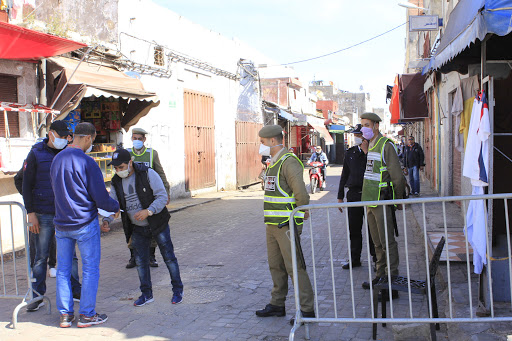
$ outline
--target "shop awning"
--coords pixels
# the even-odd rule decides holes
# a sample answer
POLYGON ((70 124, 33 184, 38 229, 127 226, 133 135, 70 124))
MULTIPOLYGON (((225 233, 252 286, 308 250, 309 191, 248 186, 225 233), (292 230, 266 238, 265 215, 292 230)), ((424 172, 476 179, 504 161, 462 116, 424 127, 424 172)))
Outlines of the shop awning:
POLYGON ((51 108, 41 105, 35 104, 34 105, 28 104, 23 104, 7 102, 0 102, 0 111, 10 111, 27 112, 36 113, 53 114, 55 115, 59 114, 59 111, 51 109, 51 108))
POLYGON ((345 126, 343 125, 330 125, 328 129, 329 132, 336 133, 344 133, 345 131, 345 126))
POLYGON ((322 138, 324 138, 326 145, 330 145, 334 144, 334 141, 326 127, 324 125, 324 120, 316 117, 310 116, 306 116, 306 119, 308 123, 309 124, 319 133, 322 138))
POLYGON ((501 36, 509 34, 512 30, 511 20, 512 16, 512 0, 460 0, 451 13, 442 38, 434 56, 423 70, 424 74, 432 69, 437 69, 451 60, 459 54, 478 39, 482 41, 489 32, 501 36))
POLYGON ((291 122, 298 121, 298 119, 290 113, 287 112, 283 110, 279 109, 279 116, 291 122))
POLYGON ((111 97, 123 99, 126 104, 124 114, 121 123, 122 127, 127 130, 133 125, 137 123, 139 119, 147 114, 151 108, 159 105, 159 100, 155 93, 146 91, 143 86, 140 80, 126 75, 116 69, 110 67, 84 62, 79 65, 79 61, 73 59, 61 57, 57 57, 48 59, 48 75, 50 83, 59 77, 57 86, 48 97, 52 99, 51 103, 56 102, 53 107, 61 111, 59 119, 64 117, 72 110, 77 107, 83 97, 111 97))
POLYGON ((420 73, 414 74, 402 74, 400 77, 400 109, 401 113, 400 120, 405 121, 423 119, 428 117, 428 108, 424 91, 425 76, 420 73))
POLYGON ((0 59, 27 60, 36 60, 59 55, 88 46, 84 44, 56 36, 28 29, 15 25, 9 24, 4 22, 0 22, 0 59))

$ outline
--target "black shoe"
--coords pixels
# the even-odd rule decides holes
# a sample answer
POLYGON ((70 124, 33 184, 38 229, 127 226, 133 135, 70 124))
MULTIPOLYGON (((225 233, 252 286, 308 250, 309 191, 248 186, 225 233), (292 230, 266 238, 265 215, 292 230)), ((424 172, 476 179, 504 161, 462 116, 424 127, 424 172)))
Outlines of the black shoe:
POLYGON ((136 265, 135 258, 135 254, 133 249, 129 249, 131 255, 128 264, 126 266, 127 269, 130 269, 135 267, 136 265))
MULTIPOLYGON (((385 289, 380 292, 378 296, 378 300, 380 303, 384 299, 386 302, 389 301, 389 290, 385 289)), ((399 298, 399 294, 397 290, 392 290, 392 299, 396 299, 399 298)))
MULTIPOLYGON (((356 262, 352 262, 352 268, 361 267, 362 265, 360 261, 356 262)), ((350 263, 345 263, 347 264, 342 265, 342 269, 350 269, 350 263)))
POLYGON ((261 310, 257 310, 256 313, 257 316, 262 317, 278 316, 281 317, 286 315, 285 308, 284 306, 280 307, 281 306, 276 306, 271 304, 267 304, 265 308, 261 310))
MULTIPOLYGON (((316 316, 314 311, 310 312, 305 312, 301 310, 302 317, 309 318, 315 318, 316 316)), ((289 323, 293 326, 295 321, 295 319, 294 317, 290 319, 289 323)), ((303 326, 303 323, 302 324, 303 326)))
POLYGON ((80 302, 81 297, 81 293, 79 292, 75 293, 73 293, 73 301, 76 302, 80 302))
MULTIPOLYGON (((362 283, 362 288, 368 290, 370 289, 370 283, 365 281, 365 282, 362 283)), ((381 277, 377 277, 372 280, 372 286, 373 286, 378 283, 381 279, 381 277)))
POLYGON ((129 260, 128 264, 126 266, 127 269, 130 269, 136 267, 136 263, 134 257, 131 257, 129 260))
POLYGON ((150 267, 157 267, 159 266, 156 260, 155 253, 155 249, 157 248, 151 247, 150 250, 150 259, 149 261, 150 267))
POLYGON ((39 301, 34 302, 28 305, 27 306, 27 311, 29 312, 33 312, 39 310, 39 308, 45 305, 45 304, 43 300, 39 300, 39 301))

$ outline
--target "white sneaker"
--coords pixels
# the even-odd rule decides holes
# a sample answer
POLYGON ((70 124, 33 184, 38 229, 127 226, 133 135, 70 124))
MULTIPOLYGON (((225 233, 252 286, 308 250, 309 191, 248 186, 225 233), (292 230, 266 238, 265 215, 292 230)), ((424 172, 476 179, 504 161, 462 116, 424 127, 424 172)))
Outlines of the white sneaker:
POLYGON ((56 268, 50 268, 49 273, 49 277, 54 278, 56 277, 57 272, 56 268))

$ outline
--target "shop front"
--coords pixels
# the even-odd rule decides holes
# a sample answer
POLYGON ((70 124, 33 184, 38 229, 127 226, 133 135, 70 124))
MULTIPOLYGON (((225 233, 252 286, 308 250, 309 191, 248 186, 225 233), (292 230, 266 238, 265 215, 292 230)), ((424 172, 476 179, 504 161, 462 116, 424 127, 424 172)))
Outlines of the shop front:
POLYGON ((94 158, 102 170, 105 182, 110 181, 114 173, 111 167, 107 166, 115 149, 122 146, 123 136, 123 129, 125 133, 153 108, 160 104, 155 93, 145 91, 140 80, 129 76, 113 68, 63 57, 49 59, 47 63, 48 83, 57 84, 48 97, 52 99, 53 107, 60 110, 60 114, 54 116, 53 120, 64 120, 72 132, 79 122, 91 122, 96 128, 97 136, 90 156, 94 158))

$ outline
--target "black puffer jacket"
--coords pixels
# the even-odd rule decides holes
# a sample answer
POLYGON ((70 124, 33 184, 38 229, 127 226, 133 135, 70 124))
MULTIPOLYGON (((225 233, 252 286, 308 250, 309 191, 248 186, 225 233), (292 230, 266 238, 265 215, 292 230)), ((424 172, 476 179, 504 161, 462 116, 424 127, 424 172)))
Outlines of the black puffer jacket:
POLYGON ((423 151, 421 147, 418 143, 414 143, 414 145, 410 146, 405 146, 404 153, 404 163, 405 167, 410 168, 414 167, 415 166, 420 167, 425 166, 424 159, 424 155, 423 151))

